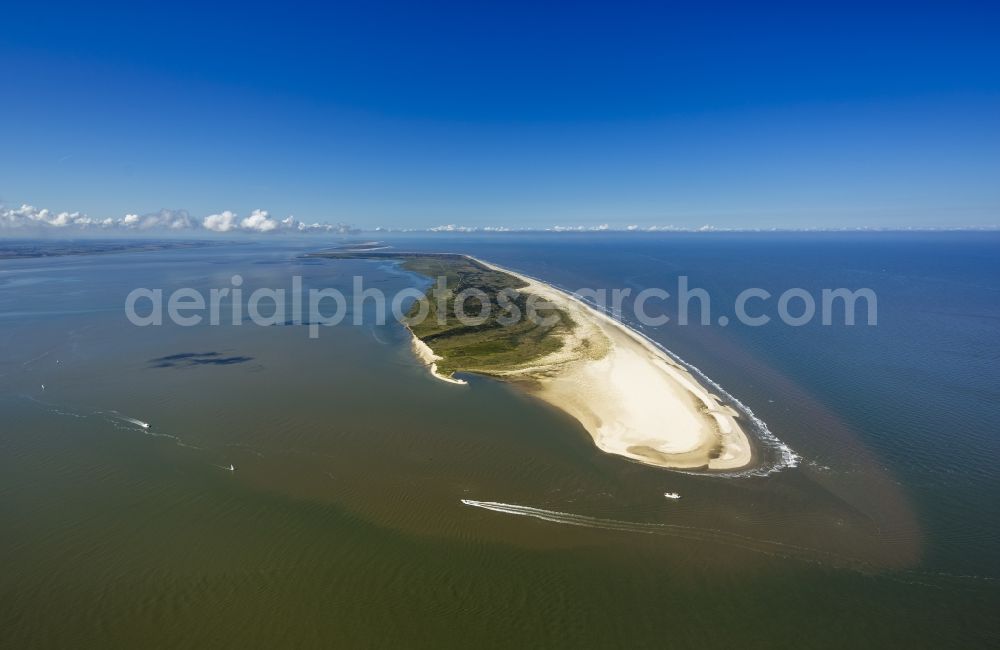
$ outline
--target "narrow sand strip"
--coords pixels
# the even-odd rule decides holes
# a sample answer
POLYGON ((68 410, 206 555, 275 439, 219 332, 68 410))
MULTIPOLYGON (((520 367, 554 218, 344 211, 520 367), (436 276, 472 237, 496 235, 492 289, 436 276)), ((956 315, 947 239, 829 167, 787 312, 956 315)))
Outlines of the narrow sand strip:
POLYGON ((683 367, 654 345, 624 325, 578 299, 549 285, 477 259, 483 265, 519 278, 528 285, 519 291, 537 295, 569 313, 576 325, 572 334, 565 337, 563 348, 529 367, 512 370, 502 376, 531 379, 536 395, 579 420, 601 450, 652 465, 674 468, 707 468, 713 470, 728 470, 746 467, 754 458, 748 437, 737 420, 738 412, 723 404, 683 367))
POLYGON ((438 379, 449 383, 463 385, 467 384, 467 382, 456 378, 439 373, 437 363, 442 357, 434 353, 432 349, 423 341, 413 334, 412 330, 407 327, 411 337, 411 345, 412 349, 416 355, 428 368, 432 376, 438 379))

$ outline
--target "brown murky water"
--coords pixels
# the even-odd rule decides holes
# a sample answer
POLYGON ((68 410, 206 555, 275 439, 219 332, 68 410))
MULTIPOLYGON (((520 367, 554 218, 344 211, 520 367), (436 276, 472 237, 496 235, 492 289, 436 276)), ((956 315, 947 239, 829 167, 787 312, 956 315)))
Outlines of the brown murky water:
POLYGON ((467 387, 436 381, 412 360, 406 333, 396 323, 336 326, 311 341, 304 326, 133 327, 121 312, 125 293, 137 286, 226 286, 233 272, 243 273, 247 286, 288 286, 291 274, 302 273, 308 286, 348 286, 356 271, 387 292, 414 284, 413 278, 371 262, 301 262, 290 248, 237 248, 20 263, 4 265, 0 410, 0 554, 0 643, 8 647, 471 647, 845 646, 968 646, 996 636, 997 583, 988 575, 970 577, 928 568, 920 514, 904 486, 820 403, 775 370, 767 383, 830 448, 851 472, 840 473, 805 464, 765 477, 719 478, 657 470, 600 453, 576 422, 503 384, 472 377, 467 387), (663 499, 664 491, 680 492, 681 501, 663 499))

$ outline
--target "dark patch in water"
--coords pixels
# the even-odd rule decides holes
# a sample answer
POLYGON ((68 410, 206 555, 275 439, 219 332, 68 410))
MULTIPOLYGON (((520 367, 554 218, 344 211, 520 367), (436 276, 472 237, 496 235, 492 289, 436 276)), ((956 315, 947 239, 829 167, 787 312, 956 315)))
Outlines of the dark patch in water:
POLYGON ((189 352, 175 354, 157 358, 150 360, 151 366, 156 368, 185 367, 201 365, 227 366, 244 363, 253 360, 253 357, 243 356, 232 356, 224 357, 218 352, 209 352, 201 353, 189 352))
POLYGON ((158 358, 151 360, 151 363, 162 362, 172 362, 195 358, 212 357, 216 357, 221 354, 218 352, 209 352, 201 353, 190 352, 186 353, 179 353, 158 358))

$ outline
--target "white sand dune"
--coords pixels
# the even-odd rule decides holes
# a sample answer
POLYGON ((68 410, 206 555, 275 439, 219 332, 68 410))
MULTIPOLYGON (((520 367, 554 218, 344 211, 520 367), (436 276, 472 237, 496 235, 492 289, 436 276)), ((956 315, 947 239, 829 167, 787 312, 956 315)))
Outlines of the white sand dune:
MULTIPOLYGON (((528 285, 519 291, 534 294, 569 313, 575 324, 571 333, 564 336, 562 348, 527 366, 491 373, 512 380, 531 380, 526 384, 534 395, 578 419, 601 450, 651 465, 670 468, 729 470, 745 468, 754 460, 750 440, 738 421, 738 412, 722 403, 681 365, 656 346, 626 326, 571 295, 552 286, 481 260, 475 262, 519 278, 528 285)), ((436 362, 442 359, 424 342, 414 335, 411 347, 435 378, 458 385, 467 383, 439 373, 436 362)))
POLYGON ((753 460, 752 447, 735 410, 723 404, 692 375, 663 351, 624 325, 576 298, 549 285, 477 259, 490 268, 518 277, 528 285, 520 291, 537 295, 569 313, 576 324, 573 333, 565 337, 563 348, 530 366, 504 373, 514 380, 520 375, 531 379, 537 396, 579 420, 601 450, 652 465, 673 468, 707 468, 711 470, 730 470, 747 467, 753 460))

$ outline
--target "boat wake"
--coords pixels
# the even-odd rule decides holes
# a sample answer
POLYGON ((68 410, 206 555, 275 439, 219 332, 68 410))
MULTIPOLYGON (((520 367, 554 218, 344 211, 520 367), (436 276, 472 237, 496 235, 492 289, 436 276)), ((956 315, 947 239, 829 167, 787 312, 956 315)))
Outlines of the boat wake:
POLYGON ((133 418, 125 416, 118 416, 123 421, 128 422, 138 426, 144 429, 150 429, 150 424, 146 422, 133 418))
POLYGON ((688 540, 715 542, 773 556, 822 563, 830 563, 860 570, 875 570, 869 564, 860 560, 845 557, 817 549, 810 548, 718 530, 671 524, 648 522, 633 522, 582 515, 508 503, 460 499, 464 505, 516 516, 523 516, 558 524, 629 533, 669 536, 688 540))
POLYGON ((575 514, 521 505, 498 502, 461 499, 461 504, 505 514, 534 518, 552 523, 619 532, 669 536, 688 540, 718 543, 782 559, 790 559, 855 571, 867 575, 877 574, 886 579, 906 584, 940 589, 944 583, 959 584, 975 581, 998 582, 1000 578, 988 575, 967 575, 936 571, 924 571, 917 569, 896 569, 889 572, 869 562, 832 553, 823 550, 717 530, 680 525, 649 522, 633 522, 575 514))
POLYGON ((116 411, 103 412, 95 410, 95 414, 108 415, 112 416, 108 418, 116 428, 127 430, 134 431, 136 426, 141 433, 147 436, 155 438, 163 438, 172 440, 179 446, 195 449, 202 449, 202 448, 186 442, 180 437, 172 434, 150 430, 150 424, 141 420, 123 415, 116 411), (120 423, 125 423, 134 426, 128 426, 122 427, 120 423))

